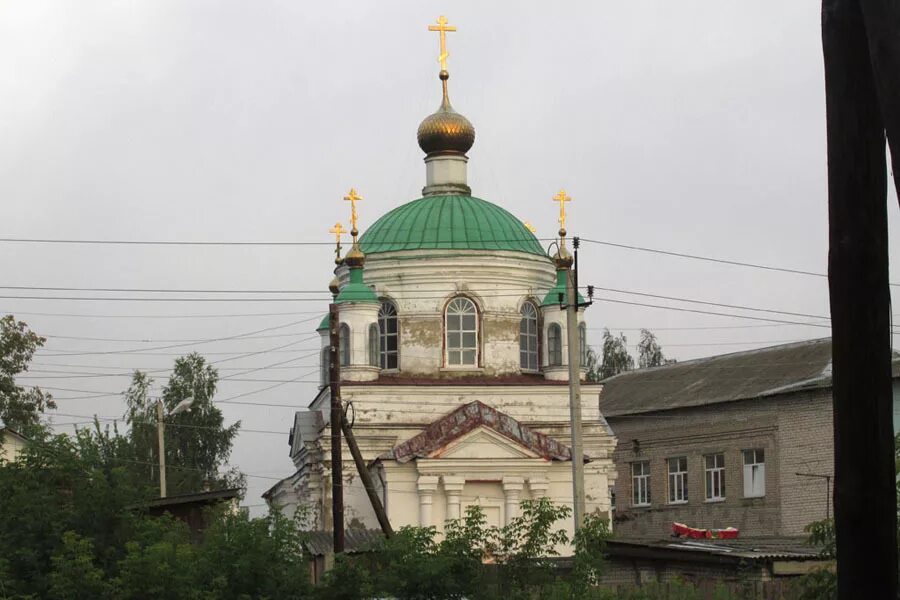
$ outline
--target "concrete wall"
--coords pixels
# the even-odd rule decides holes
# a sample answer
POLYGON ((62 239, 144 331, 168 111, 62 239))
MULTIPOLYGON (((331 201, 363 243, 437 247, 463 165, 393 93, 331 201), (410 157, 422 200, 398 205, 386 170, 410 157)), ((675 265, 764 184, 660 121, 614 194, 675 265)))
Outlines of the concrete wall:
POLYGON ((670 534, 673 520, 701 528, 738 527, 745 536, 783 535, 800 537, 806 524, 825 517, 827 500, 824 479, 797 476, 797 472, 833 475, 831 388, 767 398, 608 419, 619 441, 613 457, 617 468, 615 525, 618 533, 625 536, 665 537, 670 534), (744 498, 742 451, 757 448, 765 450, 766 474, 766 493, 764 498, 744 498), (673 505, 667 502, 667 457, 687 456, 689 501, 685 504, 673 505), (720 502, 705 501, 704 454, 725 453, 725 500, 720 502), (650 461, 652 499, 651 506, 646 508, 632 506, 631 463, 638 460, 650 461))

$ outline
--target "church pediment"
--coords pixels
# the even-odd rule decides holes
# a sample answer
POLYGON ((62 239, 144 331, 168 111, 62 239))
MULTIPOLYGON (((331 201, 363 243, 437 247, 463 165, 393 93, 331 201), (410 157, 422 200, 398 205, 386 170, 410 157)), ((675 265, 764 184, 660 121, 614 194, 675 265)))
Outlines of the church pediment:
POLYGON ((427 426, 423 432, 396 446, 380 458, 406 462, 418 458, 543 458, 549 460, 571 460, 571 451, 569 447, 546 435, 532 430, 511 417, 477 401, 462 406, 427 426))

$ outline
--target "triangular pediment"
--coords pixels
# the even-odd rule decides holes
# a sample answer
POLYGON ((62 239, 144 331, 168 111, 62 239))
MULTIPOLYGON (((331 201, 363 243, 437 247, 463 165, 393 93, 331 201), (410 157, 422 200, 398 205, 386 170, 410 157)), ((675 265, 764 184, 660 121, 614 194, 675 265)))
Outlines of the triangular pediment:
MULTIPOLYGON (((413 459, 437 456, 446 457, 451 450, 460 453, 474 452, 477 447, 473 444, 482 444, 484 450, 495 453, 499 457, 538 457, 550 460, 571 460, 570 448, 551 437, 533 430, 511 417, 479 401, 475 401, 462 406, 431 423, 419 434, 399 444, 380 458, 406 462, 413 459), (468 436, 477 436, 467 442, 468 436)), ((485 455, 478 455, 474 458, 485 458, 485 455)))
POLYGON ((541 458, 538 454, 530 450, 523 445, 501 435, 484 426, 481 426, 458 438, 449 444, 438 449, 428 454, 428 458, 481 459, 505 459, 528 458, 541 458))

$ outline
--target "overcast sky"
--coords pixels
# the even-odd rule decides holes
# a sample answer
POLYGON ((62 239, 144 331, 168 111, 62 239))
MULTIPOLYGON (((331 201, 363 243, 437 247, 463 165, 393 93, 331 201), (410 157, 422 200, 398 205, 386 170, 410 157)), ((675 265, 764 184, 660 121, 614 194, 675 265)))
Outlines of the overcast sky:
MULTIPOLYGON (((419 121, 440 104, 436 35, 426 29, 442 13, 460 30, 448 35, 451 100, 478 131, 468 168, 472 192, 537 225, 539 237, 551 237, 556 229, 554 195, 561 186, 571 194, 569 232, 586 238, 824 273, 828 256, 824 90, 818 1, 620 2, 345 2, 153 0, 134 1, 4 0, 0 4, 0 237, 75 239, 328 242, 327 228, 349 215, 342 197, 352 185, 366 198, 360 205, 362 229, 388 210, 419 196, 425 173, 415 134, 419 121)), ((218 398, 305 407, 315 391, 317 337, 312 337, 326 302, 180 302, 1 299, 0 313, 14 313, 49 339, 24 382, 44 385, 58 397, 57 424, 86 420, 72 415, 120 416, 130 369, 167 369, 177 354, 195 350, 218 362, 223 377, 275 364, 221 385, 218 398), (221 338, 277 326, 258 337, 158 348, 187 340, 221 338), (117 376, 71 377, 74 372, 117 376)), ((331 277, 331 247, 49 245, 0 243, 3 281, 12 286, 169 289, 324 290, 331 277)), ((609 288, 814 315, 828 315, 827 280, 587 244, 580 255, 581 282, 609 288)), ((655 330, 668 356, 684 359, 828 335, 826 328, 777 324, 598 301, 587 313, 593 344, 606 326, 636 342, 640 326, 655 330)), ((240 419, 247 430, 237 440, 231 461, 250 475, 247 505, 259 505, 261 492, 291 472, 286 436, 294 409, 221 403, 228 422, 240 419)), ((1 290, 0 296, 170 297, 174 294, 1 290)), ((900 282, 897 199, 890 189, 891 281, 900 282)), ((603 298, 704 309, 700 306, 604 291, 603 298)))

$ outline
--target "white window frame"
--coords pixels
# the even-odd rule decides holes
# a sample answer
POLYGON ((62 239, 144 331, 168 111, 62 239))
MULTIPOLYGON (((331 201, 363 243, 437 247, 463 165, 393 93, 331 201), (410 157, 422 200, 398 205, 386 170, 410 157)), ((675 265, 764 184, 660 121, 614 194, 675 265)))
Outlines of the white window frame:
POLYGON ((378 325, 374 323, 368 327, 368 348, 369 362, 370 366, 379 367, 379 357, 380 359, 379 349, 380 335, 378 325))
POLYGON ((586 323, 583 322, 578 325, 579 339, 579 353, 580 361, 579 366, 583 368, 586 365, 588 357, 587 330, 586 323))
POLYGON ((392 371, 399 370, 400 345, 399 342, 399 324, 398 311, 395 304, 388 300, 383 300, 378 315, 379 339, 379 365, 382 370, 388 370, 392 371), (389 349, 390 342, 393 338, 395 349, 389 349), (390 323, 393 322, 393 326, 394 332, 390 332, 390 323), (392 357, 395 365, 390 365, 392 357))
POLYGON ((330 385, 330 370, 331 350, 331 346, 325 346, 320 353, 320 387, 324 388, 330 385))
POLYGON ((349 366, 351 363, 351 333, 349 325, 342 323, 339 329, 339 355, 340 366, 349 366))
POLYGON ((742 457, 744 484, 744 498, 758 498, 765 497, 766 493, 765 476, 765 450, 760 448, 742 450, 742 457))
POLYGON ((479 340, 479 315, 478 308, 474 301, 464 296, 459 296, 454 298, 448 303, 444 313, 444 363, 447 368, 456 369, 469 369, 478 368, 480 363, 479 340), (472 328, 467 328, 463 322, 463 318, 470 315, 474 317, 474 323, 472 328), (459 328, 450 329, 451 319, 459 318, 459 328), (451 336, 459 336, 459 346, 451 346, 451 336), (469 362, 463 361, 467 353, 472 353, 473 360, 469 362), (464 339, 470 335, 474 340, 473 344, 467 344, 464 339), (466 309, 471 308, 471 313, 466 309))
POLYGON ((649 461, 639 461, 631 463, 632 487, 632 506, 639 507, 643 507, 650 506, 652 501, 651 486, 651 473, 649 461))
POLYGON ((703 456, 704 464, 705 496, 706 502, 717 502, 724 501, 726 497, 725 478, 725 460, 724 453, 714 453, 703 456))
POLYGON ((550 323, 547 329, 547 340, 548 362, 548 366, 553 367, 558 367, 563 365, 562 338, 561 326, 557 323, 550 323), (555 331, 557 335, 553 335, 555 331))
POLYGON ((534 303, 530 301, 526 301, 523 305, 520 311, 521 320, 520 321, 519 343, 520 357, 520 368, 524 371, 530 371, 534 372, 539 371, 540 367, 539 342, 540 337, 539 332, 539 313, 537 308, 534 303))
POLYGON ((667 496, 668 504, 684 504, 688 503, 688 462, 686 456, 666 458, 668 474, 668 494, 667 496))

